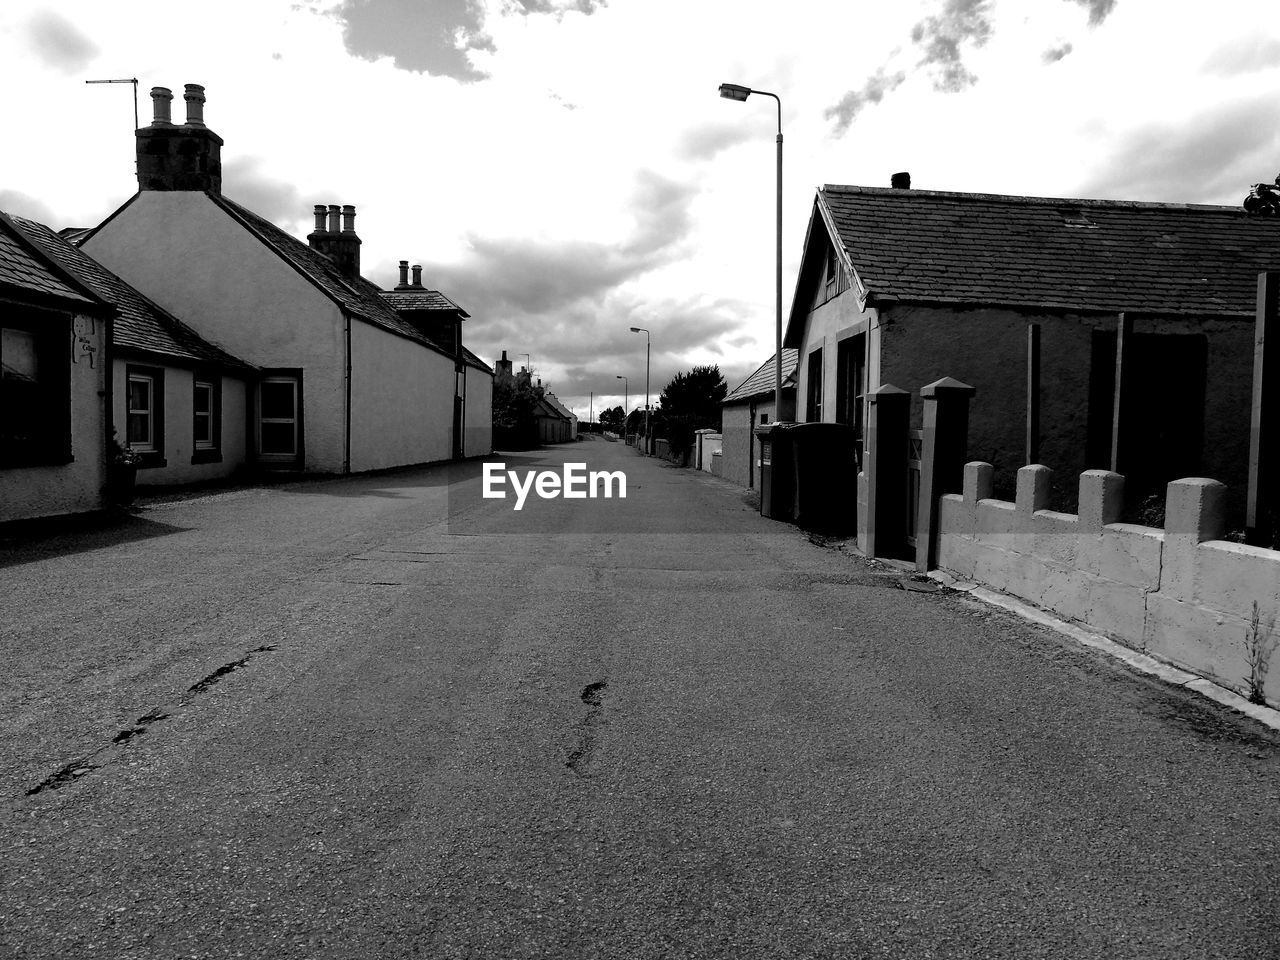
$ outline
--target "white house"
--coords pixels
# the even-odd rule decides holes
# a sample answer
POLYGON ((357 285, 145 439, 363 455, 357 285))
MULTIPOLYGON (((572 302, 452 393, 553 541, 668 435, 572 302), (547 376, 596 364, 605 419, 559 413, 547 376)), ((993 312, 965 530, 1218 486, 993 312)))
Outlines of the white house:
POLYGON ((154 120, 136 133, 139 192, 83 239, 81 248, 201 334, 260 370, 251 404, 251 445, 259 468, 335 473, 365 471, 449 459, 455 451, 453 409, 459 387, 454 357, 401 317, 383 299, 381 289, 360 275, 360 240, 354 229, 355 207, 315 206, 315 230, 303 242, 221 194, 220 138, 203 123, 204 88, 186 85, 187 121, 179 127, 170 121, 170 91, 153 87, 154 120))
POLYGON ((206 482, 231 477, 244 470, 251 453, 248 437, 249 404, 257 373, 251 366, 201 338, 192 329, 148 299, 47 226, 22 218, 13 218, 18 227, 40 249, 116 309, 109 342, 112 375, 110 420, 117 440, 140 456, 136 482, 152 486, 206 482))
POLYGON ((0 212, 0 522, 96 510, 105 505, 108 435, 107 401, 111 388, 106 359, 109 330, 114 309, 30 241, 9 218, 0 212))

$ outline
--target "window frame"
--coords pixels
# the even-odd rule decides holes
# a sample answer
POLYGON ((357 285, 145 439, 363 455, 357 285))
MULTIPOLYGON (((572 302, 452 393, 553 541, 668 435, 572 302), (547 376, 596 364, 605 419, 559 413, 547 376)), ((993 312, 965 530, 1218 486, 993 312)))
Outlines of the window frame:
POLYGON ((164 368, 130 364, 126 364, 124 399, 125 447, 141 456, 138 468, 142 469, 168 466, 165 457, 165 374, 164 368), (129 438, 129 417, 144 414, 149 418, 150 436, 149 441, 134 441, 129 438), (149 409, 134 410, 131 405, 130 386, 135 381, 149 383, 149 409))
POLYGON ((818 347, 808 354, 806 372, 807 376, 806 389, 806 422, 822 422, 823 400, 824 385, 823 380, 823 359, 824 351, 823 347, 818 347))
POLYGON ((222 461, 221 450, 221 377, 198 369, 193 375, 192 394, 192 464, 214 463, 222 461), (198 411, 197 397, 202 388, 206 388, 209 396, 209 407, 207 412, 203 414, 198 411), (197 425, 202 416, 207 418, 209 435, 207 440, 198 439, 197 425))

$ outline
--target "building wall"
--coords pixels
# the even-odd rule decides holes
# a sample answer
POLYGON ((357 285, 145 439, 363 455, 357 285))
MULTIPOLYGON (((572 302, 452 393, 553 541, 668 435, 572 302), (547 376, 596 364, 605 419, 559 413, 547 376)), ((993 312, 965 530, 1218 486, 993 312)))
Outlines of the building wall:
POLYGON ((455 371, 453 359, 364 322, 352 321, 351 471, 357 472, 450 459, 452 455, 452 426, 455 371))
MULTIPOLYGON (((341 311, 314 286, 199 191, 144 191, 84 244, 85 251, 217 345, 262 368, 302 368, 305 470, 338 473, 343 467, 345 414, 344 323, 341 311)), ((400 424, 389 416, 385 428, 398 429, 400 424)))
POLYGON ((473 367, 466 366, 466 403, 464 411, 464 457, 487 456, 493 449, 492 414, 493 376, 473 367))
POLYGON ((90 511, 104 507, 106 440, 108 434, 105 395, 107 388, 107 337, 105 321, 84 316, 72 318, 72 353, 76 362, 69 361, 71 398, 70 407, 71 463, 0 468, 0 522, 90 511))
MULTIPOLYGON (((811 413, 808 408, 809 386, 809 356, 817 349, 822 349, 823 412, 820 419, 826 422, 835 422, 837 382, 837 345, 846 338, 868 332, 876 322, 877 316, 875 309, 859 309, 855 292, 850 288, 828 300, 823 300, 824 292, 820 289, 805 322, 803 338, 799 351, 798 384, 796 418, 802 422, 811 420, 811 413)), ((868 366, 868 390, 877 385, 868 366)))
POLYGON ((745 487, 752 483, 752 438, 750 432, 753 403, 733 403, 722 406, 722 435, 721 476, 745 487))
POLYGON ((252 446, 248 433, 248 408, 252 387, 242 378, 220 375, 220 461, 211 463, 192 463, 194 451, 193 429, 194 371, 185 368, 161 365, 149 360, 117 357, 113 362, 113 420, 120 442, 124 443, 127 395, 126 388, 128 366, 163 368, 163 449, 165 466, 139 468, 136 479, 139 484, 153 485, 198 483, 231 477, 241 472, 252 457, 252 446))
MULTIPOLYGON (((997 496, 1011 496, 1016 471, 1025 462, 1026 351, 1028 323, 1041 325, 1041 462, 1054 468, 1056 477, 1073 477, 1086 468, 1092 340, 1094 330, 1115 331, 1116 317, 1042 313, 1009 309, 912 306, 885 309, 878 330, 880 379, 913 393, 913 426, 921 424, 920 387, 948 375, 977 388, 970 410, 968 458, 994 464, 997 496)), ((1234 514, 1242 501, 1249 442, 1250 387, 1252 372, 1252 324, 1244 321, 1137 318, 1134 333, 1203 334, 1207 337, 1206 404, 1202 473, 1229 484, 1229 507, 1234 514)), ((1068 507, 1074 491, 1060 484, 1055 491, 1055 508, 1068 507)))

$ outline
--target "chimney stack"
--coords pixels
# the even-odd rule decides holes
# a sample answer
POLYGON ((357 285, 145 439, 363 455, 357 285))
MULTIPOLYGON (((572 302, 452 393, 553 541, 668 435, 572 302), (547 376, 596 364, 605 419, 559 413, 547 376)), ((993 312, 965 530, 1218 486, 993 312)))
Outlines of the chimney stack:
POLYGON ((197 84, 186 84, 184 96, 187 109, 186 123, 176 127, 171 120, 171 102, 174 96, 168 87, 152 87, 153 117, 151 125, 136 131, 137 176, 140 191, 198 191, 218 194, 221 188, 220 149, 224 141, 207 128, 203 122, 204 88, 197 84))
POLYGON ((167 87, 151 87, 150 95, 153 102, 153 127, 172 127, 171 114, 171 102, 173 98, 172 92, 167 87))
POLYGON ((507 376, 511 376, 513 363, 507 356, 507 351, 503 350, 501 359, 495 363, 496 372, 499 376, 505 373, 507 376))
POLYGON ((204 128, 203 115, 203 109, 205 101, 204 86, 196 84, 185 84, 184 89, 184 99, 186 103, 186 126, 204 128))
POLYGON ((421 279, 422 272, 422 268, 419 264, 412 267, 412 272, 413 276, 412 285, 413 289, 422 289, 423 287, 421 279))
POLYGON ((361 242, 354 229, 355 209, 354 205, 316 204, 313 208, 315 220, 315 229, 307 238, 310 246, 333 261, 344 278, 348 280, 356 280, 360 274, 360 250, 361 242))
POLYGON ((895 189, 907 190, 911 189, 911 177, 910 173, 905 171, 892 174, 891 179, 891 187, 895 189))

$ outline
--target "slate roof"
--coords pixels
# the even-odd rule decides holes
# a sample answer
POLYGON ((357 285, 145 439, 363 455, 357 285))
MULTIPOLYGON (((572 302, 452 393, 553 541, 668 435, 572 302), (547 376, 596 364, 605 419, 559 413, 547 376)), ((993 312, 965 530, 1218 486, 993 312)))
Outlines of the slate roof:
POLYGON ((382 291, 381 296, 394 310, 438 310, 455 312, 464 319, 470 316, 462 307, 439 291, 423 289, 382 291))
POLYGON ((1045 307, 1086 311, 1253 317, 1258 271, 1280 268, 1280 218, 1251 215, 1236 207, 1008 196, 829 184, 823 187, 816 201, 833 225, 871 302, 904 301, 1045 307))
POLYGON ((363 277, 348 279, 344 277, 332 260, 253 212, 219 194, 209 193, 208 197, 254 234, 280 257, 290 264, 345 310, 362 320, 419 343, 438 353, 449 355, 398 315, 382 298, 383 290, 363 277))
POLYGON ((38 249, 32 250, 30 239, 23 236, 14 220, 0 213, 0 285, 10 286, 34 294, 54 297, 76 304, 99 306, 91 297, 87 296, 45 262, 38 249))
POLYGON ((33 220, 15 217, 14 221, 31 242, 77 277, 100 297, 118 308, 112 331, 112 346, 119 348, 131 348, 180 360, 248 370, 253 369, 250 365, 205 340, 189 327, 160 307, 50 228, 33 220))
MULTIPOLYGON (((774 394, 775 355, 771 355, 766 362, 726 396, 721 404, 746 401, 758 396, 774 394)), ((782 352, 783 365, 782 369, 784 386, 793 385, 787 382, 795 373, 798 363, 798 349, 784 348, 782 352)))
POLYGON ((492 375, 495 371, 491 367, 464 345, 463 348, 464 359, 466 363, 492 375))
POLYGON ((547 392, 542 397, 543 402, 562 418, 568 420, 576 420, 576 416, 564 406, 554 394, 547 392))

